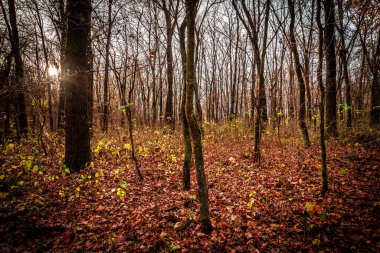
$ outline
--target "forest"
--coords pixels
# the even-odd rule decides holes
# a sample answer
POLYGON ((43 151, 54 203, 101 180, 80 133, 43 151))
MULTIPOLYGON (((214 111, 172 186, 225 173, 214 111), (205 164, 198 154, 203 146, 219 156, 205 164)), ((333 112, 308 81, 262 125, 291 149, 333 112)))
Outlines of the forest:
POLYGON ((0 0, 0 252, 380 252, 380 2, 376 0, 0 0))

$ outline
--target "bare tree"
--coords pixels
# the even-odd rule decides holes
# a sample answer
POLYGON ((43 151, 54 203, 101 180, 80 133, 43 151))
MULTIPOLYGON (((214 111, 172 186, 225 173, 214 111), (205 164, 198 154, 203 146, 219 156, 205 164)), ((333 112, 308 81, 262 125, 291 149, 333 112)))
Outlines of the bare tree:
POLYGON ((294 33, 295 14, 294 7, 294 3, 292 0, 288 0, 288 4, 290 15, 290 25, 289 29, 290 33, 290 45, 292 53, 293 53, 294 59, 295 68, 299 86, 299 122, 300 128, 302 132, 305 146, 310 146, 310 142, 307 128, 305 120, 306 113, 305 98, 305 82, 302 74, 301 67, 296 41, 294 33))
POLYGON ((337 92, 336 87, 336 65, 335 42, 335 21, 334 0, 324 0, 325 20, 325 35, 324 39, 326 54, 326 114, 327 134, 333 137, 338 136, 337 123, 337 109, 336 96, 337 92))

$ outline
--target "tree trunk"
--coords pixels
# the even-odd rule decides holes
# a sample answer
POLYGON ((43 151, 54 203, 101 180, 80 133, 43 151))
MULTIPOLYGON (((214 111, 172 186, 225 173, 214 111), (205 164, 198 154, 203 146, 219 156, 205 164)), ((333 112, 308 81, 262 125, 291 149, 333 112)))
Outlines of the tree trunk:
POLYGON ((102 131, 104 132, 108 132, 108 123, 109 111, 108 113, 109 108, 108 101, 109 103, 108 93, 109 89, 108 85, 109 79, 109 60, 110 48, 112 29, 112 4, 113 0, 109 0, 108 5, 108 25, 106 41, 105 56, 105 70, 103 88, 103 93, 104 97, 103 104, 102 125, 102 131))
POLYGON ((347 115, 346 122, 346 127, 350 128, 352 125, 352 119, 351 88, 351 83, 349 77, 348 70, 348 66, 347 51, 345 43, 344 27, 343 20, 343 0, 338 0, 338 10, 340 27, 338 28, 341 42, 341 51, 340 49, 342 63, 343 71, 343 76, 346 86, 346 90, 345 97, 346 103, 345 110, 347 115))
POLYGON ((318 51, 319 59, 317 73, 317 79, 321 94, 320 107, 320 145, 321 149, 322 179, 322 194, 326 193, 328 190, 327 166, 327 160, 325 140, 324 111, 325 110, 324 103, 325 95, 325 91, 322 78, 323 64, 323 30, 321 22, 321 0, 317 0, 317 9, 316 20, 318 28, 318 51))
POLYGON ((28 133, 28 124, 27 119, 25 98, 24 93, 24 89, 27 87, 23 85, 24 79, 24 74, 23 65, 20 48, 19 37, 17 23, 15 5, 15 0, 8 0, 9 13, 9 17, 11 29, 11 34, 10 39, 11 37, 12 50, 15 61, 15 75, 17 103, 16 107, 17 115, 18 131, 22 138, 24 136, 28 133))
POLYGON ((337 125, 337 113, 336 92, 337 94, 336 85, 336 65, 335 42, 335 21, 334 0, 324 0, 325 18, 325 39, 324 39, 326 54, 326 117, 326 121, 327 127, 326 132, 329 136, 336 137, 338 136, 337 125))
POLYGON ((47 82, 48 100, 48 108, 49 126, 51 131, 54 131, 54 125, 52 107, 52 97, 51 82, 48 71, 49 67, 49 61, 47 49, 45 40, 43 24, 43 21, 41 17, 38 4, 34 0, 34 4, 36 9, 37 18, 37 22, 40 32, 41 40, 45 63, 44 78, 45 78, 47 82))
POLYGON ((67 43, 65 54, 65 62, 67 69, 68 76, 64 79, 64 86, 66 87, 65 112, 66 117, 65 132, 65 163, 68 168, 73 171, 79 171, 87 163, 91 161, 90 139, 89 118, 89 90, 90 82, 88 72, 90 71, 88 62, 89 60, 88 50, 90 41, 91 25, 91 0, 68 0, 67 4, 68 20, 67 43))
MULTIPOLYGON (((373 59, 369 61, 370 68, 372 75, 371 93, 370 112, 370 126, 375 127, 380 125, 380 76, 380 41, 380 35, 378 35, 378 39, 375 54, 374 52, 373 59)), ((380 28, 379 31, 380 33, 380 28)))
POLYGON ((2 129, 2 133, 0 135, 0 142, 10 134, 10 111, 9 109, 10 105, 9 94, 10 96, 9 87, 9 76, 11 69, 12 57, 12 53, 10 53, 6 58, 5 64, 0 70, 0 121, 0 125, 2 129))
POLYGON ((186 86, 186 76, 187 78, 186 69, 186 64, 187 60, 186 49, 185 39, 186 25, 186 17, 181 25, 179 30, 180 46, 180 50, 182 63, 183 79, 184 82, 183 87, 183 93, 181 105, 181 115, 184 143, 184 160, 182 172, 182 179, 183 189, 186 191, 190 190, 190 183, 191 175, 190 171, 191 165, 192 150, 190 133, 189 124, 186 117, 186 95, 187 91, 186 86))
POLYGON ((310 146, 310 142, 307 128, 305 120, 306 113, 305 100, 305 83, 302 74, 300 61, 295 37, 294 32, 295 15, 294 8, 294 4, 292 0, 288 0, 289 9, 290 13, 290 37, 291 49, 294 56, 294 60, 295 68, 299 86, 299 123, 300 127, 303 137, 305 146, 310 146))
POLYGON ((166 4, 166 0, 162 0, 162 5, 165 17, 166 25, 167 46, 166 48, 167 70, 167 85, 168 83, 167 91, 167 95, 165 111, 165 122, 174 130, 174 125, 173 102, 173 75, 174 77, 173 62, 172 42, 174 31, 174 27, 172 24, 172 20, 171 16, 170 9, 167 8, 166 4))
POLYGON ((209 211, 208 186, 205 172, 202 145, 202 137, 201 130, 195 118, 194 111, 194 92, 197 84, 196 79, 195 52, 195 27, 196 7, 197 1, 190 0, 186 0, 185 4, 186 6, 187 40, 187 48, 186 71, 186 98, 185 107, 186 117, 190 127, 190 131, 193 143, 196 171, 196 175, 198 186, 198 192, 200 203, 200 220, 203 232, 210 232, 212 228, 209 211))
POLYGON ((59 8, 61 20, 60 21, 61 34, 60 49, 60 55, 61 59, 60 62, 61 72, 61 76, 59 84, 59 94, 58 109, 58 113, 57 128, 59 129, 63 129, 64 127, 64 113, 65 97, 65 93, 64 80, 66 76, 65 73, 66 69, 64 55, 65 57, 65 51, 67 36, 67 13, 65 9, 65 1, 63 0, 59 0, 59 8))

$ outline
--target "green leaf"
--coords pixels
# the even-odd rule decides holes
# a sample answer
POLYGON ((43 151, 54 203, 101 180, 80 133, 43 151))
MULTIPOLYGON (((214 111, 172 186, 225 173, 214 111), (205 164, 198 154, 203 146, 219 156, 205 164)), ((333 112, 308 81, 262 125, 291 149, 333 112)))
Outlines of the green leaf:
POLYGON ((345 171, 347 170, 343 169, 338 172, 340 175, 343 175, 347 172, 345 171))
POLYGON ((32 166, 33 160, 28 160, 25 165, 26 165, 27 169, 30 169, 32 166))
POLYGON ((306 202, 305 206, 308 211, 312 212, 314 209, 314 204, 310 202, 306 202))
POLYGON ((62 177, 64 177, 68 174, 70 174, 70 170, 66 165, 62 165, 61 171, 62 173, 62 177))
POLYGON ((126 189, 128 185, 124 180, 120 185, 120 186, 122 189, 126 189))
POLYGON ((179 244, 174 244, 176 243, 172 242, 169 247, 169 251, 172 252, 174 252, 182 248, 181 247, 179 244))
POLYGON ((38 166, 36 165, 34 165, 32 171, 34 172, 38 172, 38 166))

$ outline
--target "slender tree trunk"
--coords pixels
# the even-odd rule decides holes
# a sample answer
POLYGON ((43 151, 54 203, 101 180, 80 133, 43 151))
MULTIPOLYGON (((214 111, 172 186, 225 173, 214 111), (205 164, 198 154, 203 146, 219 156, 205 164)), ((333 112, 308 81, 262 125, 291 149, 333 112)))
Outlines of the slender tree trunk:
POLYGON ((204 163, 202 145, 202 137, 201 130, 195 117, 194 112, 194 92, 197 84, 196 81, 195 48, 195 27, 196 9, 197 1, 190 0, 186 0, 185 5, 186 5, 187 41, 186 73, 186 98, 185 107, 186 117, 190 127, 190 131, 193 143, 196 171, 196 175, 198 186, 198 192, 200 203, 200 220, 203 232, 210 232, 212 228, 209 211, 208 185, 204 168, 204 163))
POLYGON ((23 85, 24 79, 24 72, 19 40, 19 36, 17 24, 15 5, 15 0, 8 0, 9 17, 11 29, 11 34, 10 39, 11 37, 12 50, 15 61, 15 81, 17 101, 16 109, 17 113, 17 120, 19 133, 23 138, 28 132, 28 126, 26 109, 26 105, 24 93, 24 89, 27 88, 23 85))
POLYGON ((191 175, 190 171, 191 165, 192 150, 190 133, 189 124, 186 117, 186 95, 187 91, 186 86, 186 77, 187 79, 186 66, 187 59, 186 50, 185 38, 186 26, 186 17, 181 25, 179 30, 180 46, 181 58, 182 62, 183 78, 184 83, 183 86, 183 93, 181 105, 182 132, 184 140, 184 160, 182 172, 182 179, 183 189, 186 191, 190 190, 191 175))
POLYGON ((88 50, 90 42, 91 24, 91 0, 67 0, 68 21, 67 44, 65 54, 65 62, 67 70, 70 75, 65 78, 64 84, 66 88, 65 111, 66 118, 65 131, 65 163, 68 168, 73 171, 79 171, 87 163, 91 161, 90 137, 89 120, 89 92, 90 82, 88 72, 93 70, 88 69, 89 65, 89 60, 88 50))
MULTIPOLYGON (((133 76, 131 82, 131 86, 128 95, 128 103, 126 107, 126 113, 128 124, 129 133, 129 137, 131 145, 131 155, 133 162, 134 160, 135 167, 139 180, 143 180, 143 178, 142 174, 140 170, 140 163, 139 163, 135 154, 135 149, 133 131, 133 123, 132 108, 131 108, 133 103, 132 99, 136 82, 136 77, 138 69, 138 63, 137 56, 135 56, 134 63, 133 76)), ((138 53, 138 48, 137 51, 138 53)))
POLYGON ((289 9, 290 13, 290 37, 291 49, 294 56, 294 60, 296 73, 298 81, 299 87, 299 123, 300 127, 303 137, 305 146, 310 146, 310 142, 307 128, 305 120, 306 113, 305 100, 305 83, 302 74, 300 61, 295 37, 294 32, 295 15, 294 8, 294 3, 292 0, 288 0, 289 9))
POLYGON ((335 42, 335 21, 334 0, 324 0, 325 20, 325 37, 324 39, 326 54, 326 115, 327 133, 329 136, 336 137, 338 136, 337 125, 337 109, 336 96, 337 92, 336 87, 336 65, 335 42))
POLYGON ((325 91, 322 78, 323 64, 323 30, 321 22, 321 0, 317 0, 317 9, 316 20, 318 28, 318 54, 319 58, 318 67, 317 73, 318 85, 320 89, 321 96, 320 105, 320 145, 321 149, 322 179, 322 194, 326 193, 328 190, 327 166, 327 160, 325 140, 324 111, 325 91))
POLYGON ((11 69, 12 57, 12 53, 11 53, 6 56, 5 64, 0 70, 0 92, 2 93, 0 96, 0 124, 2 127, 2 133, 0 136, 0 142, 2 142, 10 133, 10 118, 9 105, 10 101, 9 99, 10 93, 8 89, 9 89, 9 76, 11 69))
POLYGON ((58 109, 58 113, 57 128, 59 129, 63 129, 64 127, 64 118, 65 92, 64 81, 66 77, 65 72, 66 71, 65 62, 64 55, 65 57, 65 49, 67 37, 67 13, 65 9, 65 1, 63 0, 59 0, 59 8, 61 20, 60 21, 61 34, 60 49, 60 58, 61 76, 59 84, 59 94, 58 109))
MULTIPOLYGON (((266 103, 265 89, 264 85, 265 81, 264 73, 267 44, 268 25, 269 21, 269 9, 270 11, 271 0, 267 0, 266 3, 264 27, 264 33, 262 50, 261 55, 258 66, 259 66, 258 71, 259 77, 258 75, 259 95, 258 104, 257 108, 258 112, 256 118, 255 132, 254 155, 254 162, 257 162, 260 166, 261 162, 260 146, 261 138, 261 134, 262 120, 265 121, 267 120, 266 103)), ((256 54, 259 55, 259 53, 256 54)))
POLYGON ((338 30, 339 32, 341 43, 341 51, 340 49, 342 63, 343 71, 343 77, 345 82, 346 88, 345 98, 346 102, 346 110, 345 110, 347 115, 346 122, 346 127, 350 128, 352 125, 352 108, 351 89, 351 83, 349 77, 348 70, 348 66, 347 51, 345 43, 344 27, 343 20, 343 0, 338 0, 338 8, 339 20, 340 26, 338 30))
POLYGON ((108 3, 108 25, 106 41, 105 56, 105 70, 103 88, 103 93, 104 97, 103 104, 102 125, 102 128, 103 132, 108 132, 108 123, 109 111, 108 113, 109 107, 109 100, 108 95, 109 87, 108 81, 109 83, 109 60, 110 48, 112 29, 112 4, 113 0, 109 0, 108 3))
MULTIPOLYGON (((377 47, 376 45, 376 50, 373 54, 373 56, 371 60, 366 49, 364 53, 368 56, 367 57, 368 61, 371 73, 372 73, 371 94, 370 107, 370 126, 372 127, 376 127, 380 125, 380 36, 378 36, 377 47)), ((380 33, 380 27, 379 29, 378 33, 379 31, 380 33)))
POLYGON ((45 63, 45 67, 44 76, 47 82, 48 100, 48 106, 49 126, 51 131, 54 131, 54 125, 52 107, 52 97, 51 82, 48 71, 49 66, 49 62, 48 53, 47 51, 45 39, 43 25, 43 20, 42 20, 37 2, 34 2, 34 3, 36 10, 37 18, 37 22, 40 32, 41 40, 45 63))

